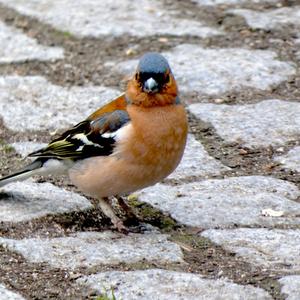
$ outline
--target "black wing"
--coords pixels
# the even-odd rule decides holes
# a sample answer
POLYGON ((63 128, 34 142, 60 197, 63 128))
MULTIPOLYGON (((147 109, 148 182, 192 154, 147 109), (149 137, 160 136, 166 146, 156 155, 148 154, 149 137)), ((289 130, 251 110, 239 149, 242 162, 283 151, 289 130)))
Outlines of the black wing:
POLYGON ((114 133, 130 121, 127 111, 123 110, 116 110, 105 114, 94 120, 86 120, 77 124, 77 125, 63 133, 60 137, 52 141, 44 148, 43 148, 28 155, 31 157, 40 157, 62 159, 70 159, 75 160, 87 158, 93 156, 106 156, 112 154, 116 141, 114 137, 114 133))

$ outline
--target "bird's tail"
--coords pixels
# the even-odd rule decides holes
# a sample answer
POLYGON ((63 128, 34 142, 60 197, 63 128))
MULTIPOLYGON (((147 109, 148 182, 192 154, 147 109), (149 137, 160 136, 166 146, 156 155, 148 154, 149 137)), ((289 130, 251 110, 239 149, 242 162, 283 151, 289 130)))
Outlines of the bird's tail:
POLYGON ((22 181, 34 175, 40 174, 40 170, 42 167, 44 163, 41 159, 37 159, 22 169, 10 175, 4 177, 0 179, 0 187, 1 187, 9 183, 16 181, 22 181))

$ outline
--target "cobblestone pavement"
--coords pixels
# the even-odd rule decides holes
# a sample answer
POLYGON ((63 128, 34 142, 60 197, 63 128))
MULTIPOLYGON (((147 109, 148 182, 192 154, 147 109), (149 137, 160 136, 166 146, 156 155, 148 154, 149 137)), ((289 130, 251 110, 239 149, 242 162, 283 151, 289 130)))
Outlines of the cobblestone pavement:
POLYGON ((182 99, 189 113, 190 130, 187 147, 182 162, 175 172, 161 183, 130 196, 128 200, 138 215, 144 227, 144 233, 132 233, 127 236, 112 231, 109 220, 65 178, 40 177, 6 186, 0 192, 0 299, 111 299, 163 299, 299 299, 300 291, 300 74, 300 0, 189 0, 183 1, 77 0, 0 0, 0 174, 4 175, 24 164, 24 157, 69 126, 79 121, 122 91, 139 57, 146 51, 161 51, 169 60, 179 84, 182 99))

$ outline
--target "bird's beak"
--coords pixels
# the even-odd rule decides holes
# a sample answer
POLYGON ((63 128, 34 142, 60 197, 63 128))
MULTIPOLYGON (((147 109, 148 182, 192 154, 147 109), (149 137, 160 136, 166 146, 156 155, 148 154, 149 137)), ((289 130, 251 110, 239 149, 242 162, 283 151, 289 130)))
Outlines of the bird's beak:
POLYGON ((144 83, 144 84, 143 88, 144 92, 149 93, 153 93, 158 92, 159 88, 158 82, 153 79, 154 78, 151 78, 147 79, 144 83))

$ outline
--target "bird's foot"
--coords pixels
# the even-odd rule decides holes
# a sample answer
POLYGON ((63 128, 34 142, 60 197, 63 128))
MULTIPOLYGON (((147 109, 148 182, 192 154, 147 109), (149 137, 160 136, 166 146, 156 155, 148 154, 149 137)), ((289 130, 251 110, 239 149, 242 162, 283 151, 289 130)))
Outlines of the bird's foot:
POLYGON ((130 231, 123 223, 122 220, 118 219, 120 220, 118 220, 113 224, 115 229, 119 232, 127 235, 130 231))
POLYGON ((148 228, 147 224, 141 223, 138 224, 134 226, 131 226, 128 228, 131 233, 138 233, 142 234, 146 232, 149 232, 149 228, 148 228))

